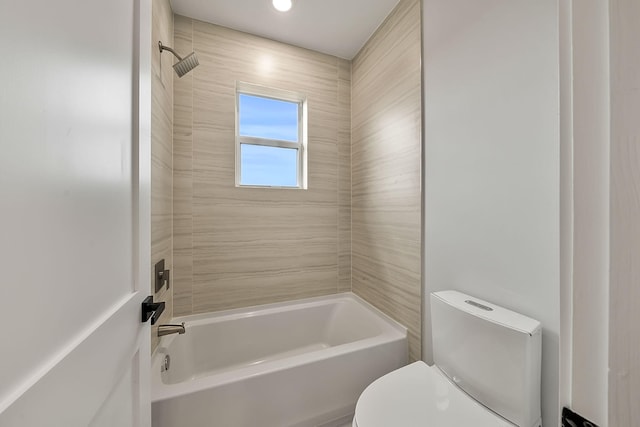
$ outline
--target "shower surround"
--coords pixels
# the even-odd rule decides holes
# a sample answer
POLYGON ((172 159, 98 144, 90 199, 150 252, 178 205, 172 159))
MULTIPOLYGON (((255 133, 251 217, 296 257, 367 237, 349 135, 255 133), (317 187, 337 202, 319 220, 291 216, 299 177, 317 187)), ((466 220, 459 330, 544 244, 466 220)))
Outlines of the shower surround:
POLYGON ((337 58, 176 15, 174 46, 178 52, 196 51, 201 65, 181 79, 175 79, 174 128, 173 225, 174 239, 174 315, 179 316, 336 293, 351 290, 350 229, 350 61, 337 58), (235 90, 238 81, 307 94, 308 103, 308 189, 235 188, 235 90))
POLYGON ((201 65, 180 79, 174 77, 173 167, 173 289, 174 317, 352 291, 409 328, 410 360, 420 359, 421 277, 421 134, 420 1, 402 0, 352 61, 307 50, 181 16, 174 15, 174 48, 179 52, 197 52, 201 65), (238 81, 306 94, 308 102, 308 189, 235 188, 235 89, 238 81))

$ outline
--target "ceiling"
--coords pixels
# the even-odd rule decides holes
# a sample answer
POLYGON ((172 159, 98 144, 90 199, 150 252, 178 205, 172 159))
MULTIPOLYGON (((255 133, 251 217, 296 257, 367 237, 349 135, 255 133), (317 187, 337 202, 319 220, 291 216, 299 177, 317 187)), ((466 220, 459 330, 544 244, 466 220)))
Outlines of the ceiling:
POLYGON ((270 0, 171 0, 173 11, 177 14, 227 27, 347 59, 352 59, 400 0, 294 0, 292 9, 288 12, 279 12, 274 9, 270 0))

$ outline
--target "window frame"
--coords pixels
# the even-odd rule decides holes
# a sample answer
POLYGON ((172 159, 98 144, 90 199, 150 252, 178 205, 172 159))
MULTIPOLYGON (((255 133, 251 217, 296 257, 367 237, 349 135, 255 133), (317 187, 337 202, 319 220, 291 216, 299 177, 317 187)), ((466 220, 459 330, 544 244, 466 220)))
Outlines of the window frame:
POLYGON ((237 81, 235 95, 235 186, 241 188, 268 188, 291 189, 307 189, 307 99, 304 94, 237 81), (240 136, 240 94, 294 103, 298 104, 298 142, 274 139, 246 136, 240 136), (245 184, 241 183, 242 164, 241 153, 241 148, 243 144, 292 149, 297 149, 297 181, 296 186, 286 186, 245 184))

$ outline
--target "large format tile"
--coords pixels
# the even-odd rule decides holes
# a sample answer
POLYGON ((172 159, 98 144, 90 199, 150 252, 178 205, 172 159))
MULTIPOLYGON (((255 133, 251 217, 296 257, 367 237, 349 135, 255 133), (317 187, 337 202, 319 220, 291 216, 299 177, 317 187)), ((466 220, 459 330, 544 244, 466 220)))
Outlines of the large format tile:
POLYGON ((402 0, 396 8, 354 59, 352 66, 351 200, 352 208, 352 283, 353 291, 409 328, 410 359, 420 359, 421 351, 421 189, 421 57, 420 1, 416 0, 402 0))
POLYGON ((350 289, 350 65, 347 61, 176 15, 175 22, 176 45, 186 52, 196 50, 201 65, 192 72, 190 81, 175 81, 174 164, 173 204, 175 314, 203 312, 327 294, 350 289), (308 99, 308 190, 235 188, 235 90, 238 81, 303 93, 308 99))
MULTIPOLYGON (((152 51, 152 106, 151 129, 151 260, 154 264, 161 259, 165 259, 165 268, 173 269, 172 249, 173 207, 173 83, 172 55, 167 52, 161 54, 155 44, 159 40, 170 47, 173 43, 173 14, 168 0, 153 1, 152 15, 152 38, 154 45, 150 47, 152 51)), ((165 323, 171 319, 173 311, 172 289, 164 288, 154 295, 154 300, 166 302, 166 308, 158 323, 165 323)), ((152 328, 152 350, 158 343, 157 325, 152 328)), ((153 272, 153 265, 147 267, 153 272)))

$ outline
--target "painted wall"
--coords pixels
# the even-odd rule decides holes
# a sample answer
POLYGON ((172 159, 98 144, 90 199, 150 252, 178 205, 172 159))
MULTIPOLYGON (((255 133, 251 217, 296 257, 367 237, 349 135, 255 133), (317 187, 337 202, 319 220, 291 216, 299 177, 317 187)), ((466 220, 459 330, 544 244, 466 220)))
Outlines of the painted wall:
POLYGON ((637 306, 640 299, 640 272, 638 258, 640 251, 640 123, 638 119, 640 112, 640 28, 638 24, 640 17, 640 4, 635 0, 610 0, 611 65, 611 253, 609 343, 609 426, 614 427, 628 427, 640 425, 640 329, 640 311, 637 306))
POLYGON ((349 233, 350 215, 350 65, 348 61, 175 15, 175 44, 180 52, 196 51, 201 65, 184 78, 175 81, 174 160, 173 204, 174 216, 174 315, 184 315, 334 293, 351 290, 349 233), (237 81, 304 93, 308 96, 309 119, 308 152, 308 190, 235 188, 235 90, 237 81))
POLYGON ((501 305, 539 320, 543 324, 542 425, 550 426, 558 424, 560 254, 560 207, 559 38, 557 1, 515 2, 507 0, 425 0, 423 14, 425 149, 425 293, 423 339, 423 359, 432 362, 429 304, 426 296, 431 292, 446 289, 456 289, 501 305))
POLYGON ((353 60, 352 93, 352 279, 353 291, 409 328, 410 360, 420 360, 421 312, 421 102, 420 0, 402 0, 353 60))
MULTIPOLYGON (((173 270, 172 244, 173 233, 172 229, 173 129, 173 86, 174 72, 172 66, 175 60, 172 54, 166 51, 161 54, 157 46, 158 40, 168 46, 173 47, 173 14, 169 0, 153 0, 152 5, 152 43, 150 47, 152 54, 152 76, 151 161, 151 263, 150 267, 152 274, 155 263, 164 258, 166 269, 173 270)), ((166 305, 165 310, 152 330, 152 350, 158 345, 157 328, 159 324, 168 323, 172 317, 173 287, 168 288, 164 287, 154 296, 154 301, 165 301, 166 305)), ((155 289, 154 281, 151 289, 155 289)))

